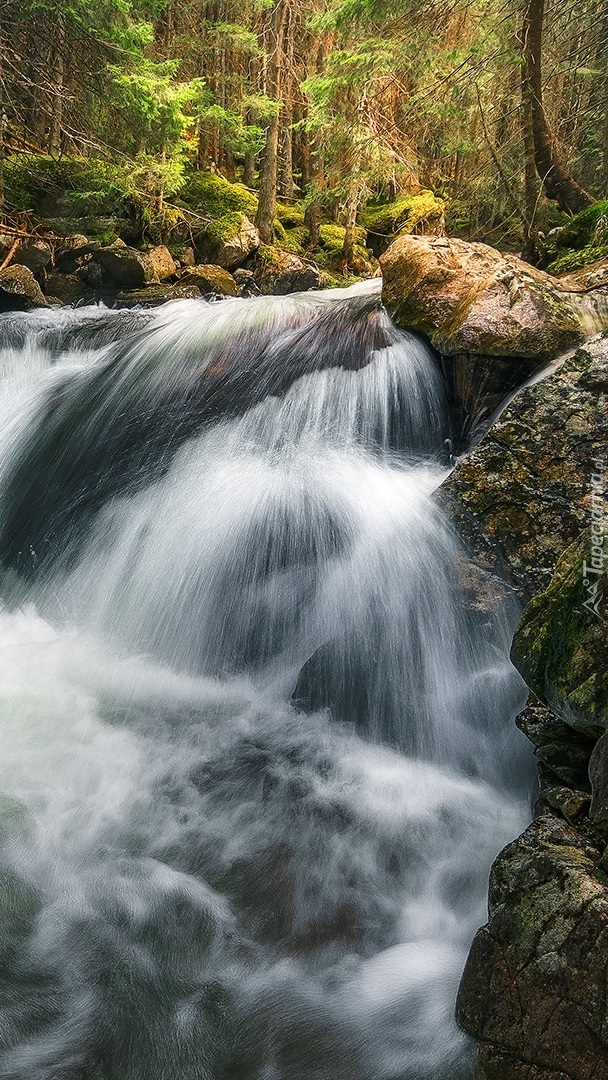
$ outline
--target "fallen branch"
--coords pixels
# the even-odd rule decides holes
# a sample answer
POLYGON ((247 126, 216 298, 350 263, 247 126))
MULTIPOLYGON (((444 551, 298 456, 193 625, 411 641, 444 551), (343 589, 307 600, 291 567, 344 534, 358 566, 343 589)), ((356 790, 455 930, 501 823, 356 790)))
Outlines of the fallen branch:
POLYGON ((17 236, 11 247, 4 260, 0 266, 0 271, 4 270, 10 263, 21 242, 21 238, 17 236))

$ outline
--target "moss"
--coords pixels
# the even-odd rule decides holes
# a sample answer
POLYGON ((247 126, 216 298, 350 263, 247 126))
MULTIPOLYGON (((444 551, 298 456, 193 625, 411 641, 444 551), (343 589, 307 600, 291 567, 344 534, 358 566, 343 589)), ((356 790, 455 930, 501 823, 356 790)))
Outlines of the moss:
POLYGON ((283 244, 284 244, 287 238, 286 230, 282 224, 279 219, 275 219, 274 224, 274 239, 283 244))
POLYGON ((369 206, 362 215, 361 220, 367 231, 384 235, 390 235, 402 232, 412 232, 433 221, 443 221, 446 205, 444 200, 436 196, 429 190, 424 190, 419 193, 400 197, 392 203, 377 207, 369 206))
POLYGON ((560 274, 568 272, 572 272, 583 267, 591 265, 603 259, 608 258, 608 243, 597 245, 590 245, 579 250, 570 251, 562 255, 550 263, 548 267, 548 271, 553 274, 560 274))
MULTIPOLYGON (((554 237, 548 239, 555 249, 571 249, 578 250, 599 242, 603 242, 602 233, 608 233, 608 200, 599 200, 570 219, 556 231, 554 237)), ((608 244, 608 236, 605 239, 608 244)))
POLYGON ((276 216, 279 221, 286 230, 293 229, 304 225, 305 213, 305 207, 303 202, 298 204, 286 205, 277 204, 276 216))
POLYGON ((220 175, 211 172, 201 171, 189 176, 180 192, 179 204, 202 215, 218 219, 240 212, 253 219, 257 211, 257 199, 243 184, 231 183, 220 175))
POLYGON ((291 228, 285 230, 285 239, 283 243, 284 248, 295 254, 302 255, 308 250, 310 243, 310 232, 306 226, 302 225, 291 228))

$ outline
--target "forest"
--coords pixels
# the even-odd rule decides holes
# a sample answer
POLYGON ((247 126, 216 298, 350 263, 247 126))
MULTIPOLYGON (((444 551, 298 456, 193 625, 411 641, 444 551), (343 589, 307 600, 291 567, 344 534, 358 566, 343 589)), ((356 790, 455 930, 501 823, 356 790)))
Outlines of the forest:
POLYGON ((263 243, 300 253, 317 251, 336 272, 368 275, 388 236, 403 228, 438 231, 516 251, 540 266, 571 267, 572 255, 551 240, 551 232, 582 211, 582 238, 571 228, 568 246, 585 249, 574 265, 608 253, 604 199, 608 197, 608 4, 600 0, 561 3, 556 0, 405 0, 35 0, 3 0, 1 7, 0 201, 5 222, 17 229, 43 218, 77 220, 129 212, 138 218, 141 236, 167 243, 178 238, 180 226, 245 211, 254 220, 263 243))

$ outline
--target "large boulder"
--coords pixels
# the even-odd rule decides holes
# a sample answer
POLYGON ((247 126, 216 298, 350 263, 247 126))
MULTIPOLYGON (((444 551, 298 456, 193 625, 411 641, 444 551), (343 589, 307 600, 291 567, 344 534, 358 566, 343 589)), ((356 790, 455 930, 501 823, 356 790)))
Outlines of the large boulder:
POLYGON ((21 265, 10 265, 0 272, 0 311, 25 311, 40 307, 50 307, 44 295, 31 270, 21 265))
POLYGON ((215 256, 214 261, 219 267, 230 270, 239 266, 259 248, 261 242, 260 235, 256 227, 244 213, 240 217, 240 223, 232 236, 228 236, 219 244, 215 256))
POLYGON ((254 278, 257 285, 263 295, 281 295, 318 288, 320 281, 320 274, 318 268, 307 263, 294 254, 274 248, 264 248, 260 254, 254 272, 254 278))
POLYGON ((228 271, 218 266, 208 264, 188 267, 180 276, 179 281, 180 285, 195 285, 203 295, 226 296, 236 297, 239 293, 235 279, 228 271))
POLYGON ((581 343, 585 336, 579 317, 556 280, 512 255, 505 255, 486 245, 446 237, 415 236, 407 234, 398 238, 381 258, 384 304, 399 325, 425 334, 442 355, 451 356, 461 353, 487 357, 511 357, 530 360, 539 365, 566 353, 581 343))

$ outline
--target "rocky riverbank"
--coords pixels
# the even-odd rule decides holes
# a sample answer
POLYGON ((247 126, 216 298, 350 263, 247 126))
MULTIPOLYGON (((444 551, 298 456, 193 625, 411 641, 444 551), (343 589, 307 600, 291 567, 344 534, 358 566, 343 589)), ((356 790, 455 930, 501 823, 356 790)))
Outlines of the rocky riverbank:
MULTIPOLYGON (((512 658, 531 690, 528 706, 516 722, 533 743, 538 761, 539 790, 531 826, 499 856, 490 874, 489 921, 474 938, 456 1006, 459 1024, 480 1042, 478 1073, 479 1080, 604 1080, 608 1075, 607 979, 608 975, 608 675, 606 660, 608 606, 606 493, 608 468, 608 334, 580 343, 585 316, 574 295, 585 283, 571 278, 560 283, 477 245, 461 247, 454 241, 403 239, 385 258, 385 293, 396 316, 428 336, 440 351, 444 367, 453 372, 453 388, 475 449, 460 461, 437 495, 466 535, 478 565, 491 572, 499 564, 526 606, 513 642, 512 658), (520 392, 488 430, 494 411, 512 394, 508 372, 544 377, 520 392)), ((589 282, 600 300, 605 286, 601 267, 589 282)))

